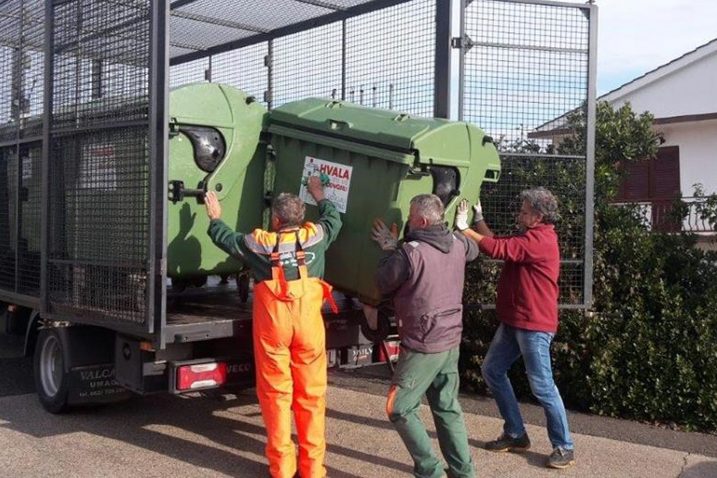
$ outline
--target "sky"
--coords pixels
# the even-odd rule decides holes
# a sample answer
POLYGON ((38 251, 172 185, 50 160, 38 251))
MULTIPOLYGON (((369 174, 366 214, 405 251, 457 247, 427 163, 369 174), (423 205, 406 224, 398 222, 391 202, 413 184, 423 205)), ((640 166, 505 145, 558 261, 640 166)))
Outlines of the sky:
POLYGON ((713 0, 596 0, 599 9, 598 46, 598 94, 603 94, 716 38, 717 38, 717 1, 713 0))

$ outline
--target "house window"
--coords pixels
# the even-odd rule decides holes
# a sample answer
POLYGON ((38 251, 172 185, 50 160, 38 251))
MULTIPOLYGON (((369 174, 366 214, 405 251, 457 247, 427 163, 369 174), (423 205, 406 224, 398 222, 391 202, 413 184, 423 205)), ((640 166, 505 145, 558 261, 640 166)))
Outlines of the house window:
POLYGON ((657 157, 628 164, 625 178, 620 186, 616 201, 644 204, 648 209, 650 222, 653 230, 664 232, 674 232, 680 230, 680 220, 672 214, 675 200, 681 196, 680 187, 679 152, 679 146, 671 146, 658 149, 657 157))

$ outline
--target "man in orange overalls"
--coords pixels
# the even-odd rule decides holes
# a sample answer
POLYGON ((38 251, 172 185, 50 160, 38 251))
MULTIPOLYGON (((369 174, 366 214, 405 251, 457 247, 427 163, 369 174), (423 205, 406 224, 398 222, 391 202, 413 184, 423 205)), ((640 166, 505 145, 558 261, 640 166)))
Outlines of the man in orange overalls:
POLYGON ((320 218, 317 224, 304 221, 305 205, 297 195, 282 193, 272 203, 271 231, 256 229, 250 234, 237 233, 220 220, 221 208, 215 194, 209 191, 205 198, 207 212, 211 220, 208 232, 215 244, 230 254, 239 258, 252 269, 255 279, 253 306, 253 340, 256 369, 257 393, 267 433, 266 453, 271 476, 275 478, 291 478, 298 472, 295 448, 291 438, 291 412, 293 408, 299 442, 298 471, 301 478, 317 478, 327 476, 324 465, 325 447, 325 398, 327 386, 327 364, 325 342, 325 330, 321 309, 325 298, 334 307, 330 286, 321 280, 324 272, 324 255, 328 246, 336 237, 341 227, 340 215, 334 205, 324 197, 323 187, 318 177, 310 177, 306 188, 319 206, 320 218))

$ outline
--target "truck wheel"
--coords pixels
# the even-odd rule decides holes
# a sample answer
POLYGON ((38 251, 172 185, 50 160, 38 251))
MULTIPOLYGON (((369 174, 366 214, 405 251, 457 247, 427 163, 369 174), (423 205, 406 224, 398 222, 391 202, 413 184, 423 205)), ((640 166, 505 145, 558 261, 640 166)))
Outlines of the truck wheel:
POLYGON ((63 342, 55 329, 42 329, 39 334, 34 355, 34 380, 39 399, 43 407, 49 412, 55 414, 65 412, 68 408, 67 398, 68 394, 68 376, 64 356, 63 342))

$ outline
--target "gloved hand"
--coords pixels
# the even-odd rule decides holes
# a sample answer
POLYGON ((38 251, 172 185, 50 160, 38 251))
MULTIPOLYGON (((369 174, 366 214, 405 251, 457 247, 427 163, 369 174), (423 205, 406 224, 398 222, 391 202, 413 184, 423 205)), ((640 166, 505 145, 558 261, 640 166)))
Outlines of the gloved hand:
POLYGON ((455 226, 459 231, 463 231, 469 228, 468 219, 469 203, 466 199, 462 199, 457 207, 457 212, 455 218, 455 226))
POLYGON ((317 204, 322 200, 325 199, 324 189, 324 185, 322 179, 318 176, 310 176, 307 180, 307 190, 317 204))
POLYGON ((484 220, 482 208, 480 201, 479 201, 474 205, 473 206, 474 214, 473 223, 475 224, 484 220))
POLYGON ((392 251, 396 249, 398 245, 398 229, 396 223, 392 224, 390 230, 381 219, 376 219, 373 224, 372 232, 371 236, 374 241, 378 243, 382 250, 387 251, 392 251))

